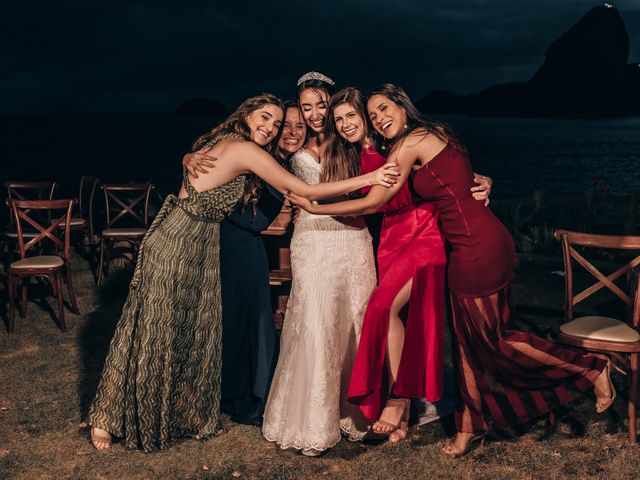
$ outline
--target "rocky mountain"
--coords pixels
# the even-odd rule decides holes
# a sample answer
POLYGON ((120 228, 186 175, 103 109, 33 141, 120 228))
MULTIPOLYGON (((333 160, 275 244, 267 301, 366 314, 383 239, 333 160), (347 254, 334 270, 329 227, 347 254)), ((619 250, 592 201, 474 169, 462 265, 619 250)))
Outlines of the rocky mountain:
POLYGON ((618 10, 607 4, 592 8, 574 25, 553 42, 546 52, 544 62, 528 82, 495 85, 471 95, 460 95, 443 91, 432 91, 416 103, 422 111, 432 113, 465 113, 481 115, 534 116, 601 116, 640 115, 640 65, 628 64, 629 48, 629 36, 624 22, 618 10))

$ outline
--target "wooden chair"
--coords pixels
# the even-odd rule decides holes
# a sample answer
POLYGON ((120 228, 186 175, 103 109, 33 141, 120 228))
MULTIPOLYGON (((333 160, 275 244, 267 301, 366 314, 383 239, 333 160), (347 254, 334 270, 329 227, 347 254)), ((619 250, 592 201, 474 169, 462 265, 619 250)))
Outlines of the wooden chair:
MULTIPOLYGON (((270 270, 269 275, 269 280, 270 286, 277 289, 275 298, 276 302, 276 307, 274 311, 274 321, 277 330, 281 330, 284 321, 284 317, 289 296, 290 286, 292 279, 290 252, 287 241, 286 246, 281 243, 278 249, 278 261, 277 268, 270 270)), ((291 222, 291 208, 285 204, 281 211, 271 224, 267 230, 261 231, 262 235, 275 236, 283 238, 289 232, 288 228, 291 222)), ((290 235, 287 240, 290 240, 290 235)))
MULTIPOLYGON (((30 200, 51 200, 58 185, 55 181, 6 181, 5 185, 7 192, 7 199, 30 200)), ((14 217, 10 214, 9 224, 5 229, 3 233, 3 238, 14 241, 17 240, 17 233, 15 225, 14 217)), ((23 236, 30 238, 34 238, 36 234, 30 226, 23 230, 23 236)))
POLYGON ((553 236, 562 243, 565 271, 565 310, 566 322, 557 329, 556 334, 559 342, 590 351, 604 353, 627 374, 628 403, 627 407, 629 423, 629 443, 633 444, 637 443, 636 404, 638 397, 638 366, 640 350, 640 302, 638 266, 640 265, 640 236, 618 236, 581 233, 557 229, 553 236), (575 316, 575 306, 603 288, 607 289, 626 305, 626 315, 622 315, 623 319, 607 316, 575 316), (588 248, 602 249, 620 254, 626 254, 633 258, 609 275, 602 273, 593 263, 586 259, 580 251, 588 248), (579 293, 574 294, 574 262, 579 264, 592 276, 596 279, 595 283, 579 293), (623 284, 621 288, 616 282, 623 284))
POLYGON ((100 235, 100 254, 97 283, 99 285, 104 274, 108 276, 108 269, 111 258, 111 250, 118 244, 123 242, 131 247, 133 256, 131 260, 135 261, 138 248, 148 228, 148 216, 150 194, 154 186, 149 182, 134 184, 103 184, 102 189, 104 193, 106 220, 105 228, 100 235))
MULTIPOLYGON (((71 278, 70 241, 70 220, 75 200, 68 199, 60 200, 22 200, 8 199, 16 227, 20 259, 11 263, 8 270, 9 284, 9 333, 13 333, 15 320, 15 303, 18 288, 23 279, 34 276, 47 279, 50 283, 58 303, 58 318, 61 330, 66 333, 62 288, 63 276, 68 286, 70 300, 73 313, 79 313, 71 278), (55 248, 56 255, 39 255, 27 257, 27 251, 46 241, 49 240, 55 248), (55 218, 49 223, 43 223, 34 219, 33 212, 43 212, 47 212, 49 218, 55 218), (28 240, 23 233, 27 225, 39 233, 28 240), (58 235, 60 231, 59 226, 64 220, 66 224, 62 240, 58 235), (52 215, 56 211, 65 211, 63 216, 52 215), (62 255, 57 254, 62 250, 62 255)), ((22 318, 26 313, 27 287, 23 283, 21 295, 20 313, 22 318)))
MULTIPOLYGON (((87 176, 82 176, 80 182, 77 209, 72 216, 70 225, 71 231, 81 231, 83 236, 83 241, 86 241, 92 249, 95 245, 93 218, 93 202, 96 189, 100 182, 99 178, 87 176)), ((58 228, 65 229, 66 223, 62 222, 58 228)))

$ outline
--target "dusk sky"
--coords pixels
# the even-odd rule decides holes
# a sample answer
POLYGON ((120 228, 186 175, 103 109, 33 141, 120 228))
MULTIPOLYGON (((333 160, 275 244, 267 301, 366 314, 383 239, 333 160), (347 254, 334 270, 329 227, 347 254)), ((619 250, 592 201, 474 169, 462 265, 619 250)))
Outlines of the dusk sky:
MULTIPOLYGON (((527 80, 544 60, 544 52, 556 38, 599 2, 584 0, 456 0, 430 1, 408 0, 321 0, 313 2, 223 0, 204 2, 191 0, 173 1, 31 1, 5 3, 0 16, 0 112, 162 112, 174 110, 183 100, 201 97, 216 99, 232 109, 245 97, 267 90, 285 98, 293 95, 297 77, 312 68, 335 78, 339 85, 354 85, 366 89, 383 82, 399 83, 416 99, 433 89, 441 89, 468 94, 495 83, 527 80)), ((640 63, 640 0, 613 1, 625 21, 631 42, 630 63, 640 63)))

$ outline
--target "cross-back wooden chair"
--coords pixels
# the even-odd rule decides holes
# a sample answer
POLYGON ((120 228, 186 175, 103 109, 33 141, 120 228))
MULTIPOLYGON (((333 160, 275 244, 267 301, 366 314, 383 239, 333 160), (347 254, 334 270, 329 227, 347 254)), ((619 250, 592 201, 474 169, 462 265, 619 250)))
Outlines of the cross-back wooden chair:
POLYGON ((636 404, 638 397, 638 369, 640 350, 640 295, 639 291, 640 280, 638 272, 640 263, 640 236, 622 236, 591 234, 558 230, 553 234, 562 244, 565 269, 565 312, 566 322, 559 327, 556 332, 558 341, 562 343, 594 352, 600 352, 608 355, 619 368, 626 373, 628 395, 629 443, 633 444, 637 443, 636 413, 636 404), (602 290, 607 290, 617 299, 624 303, 622 319, 610 316, 577 316, 575 310, 576 305, 602 290), (626 255, 626 263, 608 275, 604 273, 585 257, 582 252, 590 248, 607 250, 626 255), (594 284, 576 294, 574 267, 575 262, 581 266, 596 280, 594 284))
POLYGON ((111 259, 111 250, 118 244, 123 242, 131 247, 134 263, 136 258, 138 248, 147 231, 148 223, 150 194, 154 187, 151 182, 132 184, 103 184, 102 189, 104 193, 106 218, 105 228, 100 235, 100 255, 97 284, 101 283, 103 275, 108 275, 108 270, 111 259))
MULTIPOLYGON (((55 181, 6 181, 5 185, 7 192, 7 199, 30 200, 51 200, 58 185, 55 181)), ((10 214, 9 224, 3 233, 4 238, 16 241, 17 237, 13 215, 10 214)), ((24 236, 32 238, 36 235, 29 226, 23 232, 24 236)))
MULTIPOLYGON (((75 314, 79 312, 72 284, 70 250, 70 220, 75 200, 70 199, 56 200, 24 200, 8 199, 16 227, 20 259, 11 263, 8 270, 9 284, 9 333, 13 333, 15 320, 15 304, 18 289, 23 279, 34 276, 46 278, 51 285, 58 304, 58 318, 61 330, 65 333, 66 327, 62 289, 63 277, 67 284, 72 310, 75 314), (54 246, 56 255, 44 255, 28 256, 26 252, 47 241, 54 246), (47 222, 38 221, 32 212, 46 212, 51 221, 47 222), (23 234, 26 225, 38 233, 29 239, 23 234), (66 227, 61 231, 59 227, 62 221, 66 222, 66 227)), ((26 314, 27 286, 22 284, 20 310, 21 318, 26 314)))
MULTIPOLYGON (((96 190, 101 181, 98 178, 89 176, 82 176, 80 180, 77 208, 73 213, 70 227, 72 231, 81 231, 85 242, 91 247, 92 252, 94 251, 95 241, 93 219, 93 203, 96 190)), ((61 222, 60 228, 65 228, 65 222, 61 222)))

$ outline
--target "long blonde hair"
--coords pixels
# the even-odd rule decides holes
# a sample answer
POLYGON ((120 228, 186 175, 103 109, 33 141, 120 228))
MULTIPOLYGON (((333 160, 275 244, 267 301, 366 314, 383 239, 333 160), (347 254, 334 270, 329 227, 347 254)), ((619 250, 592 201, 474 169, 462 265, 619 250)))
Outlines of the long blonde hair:
MULTIPOLYGON (((232 133, 236 134, 248 141, 251 141, 251 132, 249 127, 246 122, 246 118, 256 110, 266 105, 275 105, 284 111, 283 102, 277 97, 269 93, 265 93, 245 99, 242 103, 228 118, 210 131, 202 135, 195 140, 192 146, 192 153, 201 149, 221 135, 232 133)), ((259 197, 259 191, 261 184, 261 180, 254 174, 250 174, 246 183, 243 198, 244 205, 251 204, 254 209, 259 197)), ((263 147, 266 151, 273 155, 281 133, 281 127, 280 130, 272 142, 263 147)))

